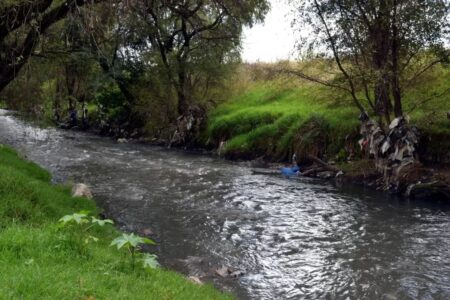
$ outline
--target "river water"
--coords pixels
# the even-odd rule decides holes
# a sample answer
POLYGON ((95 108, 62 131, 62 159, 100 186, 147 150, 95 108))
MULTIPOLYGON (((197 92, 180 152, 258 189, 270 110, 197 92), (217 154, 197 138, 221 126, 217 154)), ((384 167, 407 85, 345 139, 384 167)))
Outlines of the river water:
POLYGON ((157 252, 163 265, 188 274, 204 278, 241 299, 450 299, 450 206, 432 202, 410 202, 356 188, 338 188, 323 182, 304 179, 288 180, 281 177, 253 174, 251 169, 242 164, 232 163, 202 155, 133 144, 119 144, 114 141, 91 134, 57 129, 43 129, 0 111, 0 143, 10 144, 33 160, 52 172, 55 182, 83 182, 90 185, 99 204, 108 216, 114 218, 123 229, 151 236, 159 242, 157 252), (225 266, 246 272, 242 277, 223 279, 214 274, 214 268, 225 266))

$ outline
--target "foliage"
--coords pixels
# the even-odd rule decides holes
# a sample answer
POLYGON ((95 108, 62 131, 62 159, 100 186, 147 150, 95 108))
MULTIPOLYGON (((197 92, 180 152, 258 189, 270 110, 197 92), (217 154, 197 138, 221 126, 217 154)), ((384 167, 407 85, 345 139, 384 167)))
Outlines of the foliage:
POLYGON ((17 0, 15 1, 9 1, 0 7, 0 92, 17 76, 18 71, 23 68, 27 61, 33 54, 38 46, 41 34, 45 33, 52 25, 65 18, 69 12, 88 3, 94 2, 82 0, 74 1, 69 0, 61 1, 46 0, 26 1, 17 0))
POLYGON ((301 77, 348 92, 355 105, 361 112, 369 111, 385 119, 389 124, 392 114, 398 117, 403 115, 403 97, 413 81, 428 71, 435 65, 450 60, 450 52, 444 42, 449 39, 450 27, 448 20, 450 14, 449 1, 422 1, 390 0, 370 1, 348 0, 339 1, 333 0, 293 0, 297 8, 296 24, 309 34, 302 39, 307 54, 333 58, 341 77, 334 77, 332 81, 323 81, 301 71, 297 72, 301 77))
POLYGON ((134 270, 135 266, 135 261, 136 251, 138 247, 144 244, 155 245, 157 244, 152 240, 147 238, 140 237, 133 234, 135 233, 128 234, 124 233, 120 236, 115 239, 111 242, 110 246, 116 246, 118 250, 122 249, 123 248, 127 249, 131 255, 131 261, 132 267, 134 270))
POLYGON ((144 268, 148 268, 155 269, 160 267, 160 265, 158 261, 157 260, 157 256, 153 254, 145 253, 143 257, 143 266, 144 268))
POLYGON ((129 234, 123 233, 123 234, 115 239, 111 242, 111 246, 116 246, 119 250, 123 248, 125 248, 129 250, 138 248, 141 245, 145 244, 156 245, 156 244, 153 240, 146 238, 141 237, 134 235, 134 233, 129 234))
POLYGON ((66 215, 59 219, 59 221, 63 227, 69 224, 74 223, 78 225, 89 223, 88 214, 88 212, 87 212, 81 211, 83 212, 75 213, 70 215, 66 215))
POLYGON ((114 222, 112 220, 108 219, 98 219, 95 217, 91 217, 91 221, 93 224, 97 224, 97 225, 102 227, 106 225, 107 224, 114 224, 114 222))
POLYGON ((14 72, 15 79, 0 96, 11 108, 47 118, 59 124, 68 123, 70 112, 76 109, 79 117, 87 106, 89 124, 105 129, 105 134, 111 127, 124 134, 132 133, 136 128, 152 137, 167 139, 173 135, 172 127, 180 114, 185 113, 192 106, 208 108, 226 98, 226 80, 238 63, 242 28, 263 20, 269 4, 266 0, 239 1, 217 0, 199 1, 189 0, 182 3, 175 1, 97 1, 97 5, 69 10, 63 21, 46 28, 45 32, 33 46, 33 55, 19 72, 14 72))
MULTIPOLYGON (((296 135, 300 133, 304 135, 303 143, 319 142, 315 137, 318 131, 327 133, 326 156, 334 159, 336 155, 341 156, 346 136, 353 133, 358 127, 358 109, 347 104, 349 100, 347 93, 332 92, 322 85, 299 79, 295 76, 288 76, 281 74, 269 74, 269 71, 278 67, 265 64, 263 67, 255 65, 243 66, 239 76, 235 79, 237 83, 247 82, 230 100, 220 105, 210 113, 207 129, 204 133, 204 140, 218 147, 221 142, 226 142, 224 151, 227 156, 238 158, 255 158, 263 156, 270 159, 281 160, 288 160, 293 149, 295 140, 296 135), (311 119, 315 117, 320 121, 318 126, 311 127, 311 119), (249 82, 247 77, 257 79, 249 82), (261 70, 265 70, 265 74, 261 76, 261 70)), ((448 143, 439 142, 447 139, 450 135, 450 124, 447 119, 446 113, 450 99, 448 91, 450 84, 450 68, 436 66, 421 80, 416 81, 413 91, 406 93, 404 100, 405 111, 411 118, 413 123, 418 125, 428 136, 432 144, 430 150, 438 156, 443 156, 448 150, 448 143)), ((313 63, 316 69, 310 71, 320 76, 324 64, 328 64, 326 60, 317 60, 313 63)), ((304 69, 305 65, 293 66, 304 69)))
POLYGON ((209 0, 207 1, 185 1, 181 3, 176 1, 136 1, 130 5, 130 9, 128 22, 121 24, 131 32, 124 40, 125 44, 132 49, 133 63, 139 62, 143 65, 159 74, 166 87, 174 91, 177 97, 179 115, 186 114, 192 102, 198 102, 208 97, 211 88, 220 84, 230 67, 239 60, 239 49, 242 27, 262 20, 268 8, 267 0, 242 1, 237 5, 234 1, 209 0))

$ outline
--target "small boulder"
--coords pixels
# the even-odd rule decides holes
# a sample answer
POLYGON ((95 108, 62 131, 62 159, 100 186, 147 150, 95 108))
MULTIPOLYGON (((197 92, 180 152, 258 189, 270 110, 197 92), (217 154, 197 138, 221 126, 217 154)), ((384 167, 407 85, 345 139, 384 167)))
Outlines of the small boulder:
POLYGON ((420 200, 433 200, 450 201, 450 186, 442 182, 436 181, 435 182, 425 183, 419 183, 410 185, 407 189, 405 194, 411 199, 420 200))
POLYGON ((88 186, 84 184, 80 183, 81 184, 75 184, 72 189, 72 196, 75 197, 84 197, 90 199, 94 198, 93 197, 92 193, 88 186))
POLYGON ((215 273, 221 277, 224 278, 236 278, 245 275, 245 272, 240 270, 236 270, 225 266, 223 266, 215 270, 215 273))
POLYGON ((198 285, 203 285, 203 283, 199 277, 193 276, 189 276, 188 279, 192 282, 198 285))
POLYGON ((325 172, 321 172, 317 173, 317 177, 323 179, 330 179, 335 177, 336 175, 336 173, 331 171, 323 171, 325 172))
POLYGON ((225 278, 229 277, 230 272, 231 273, 228 267, 224 266, 222 266, 222 267, 215 270, 215 273, 220 276, 220 277, 225 278))

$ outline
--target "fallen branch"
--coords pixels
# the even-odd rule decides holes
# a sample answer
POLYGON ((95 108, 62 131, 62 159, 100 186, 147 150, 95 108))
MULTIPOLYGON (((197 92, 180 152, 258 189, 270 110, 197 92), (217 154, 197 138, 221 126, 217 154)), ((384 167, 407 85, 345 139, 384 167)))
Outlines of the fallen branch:
POLYGON ((339 169, 325 162, 317 157, 312 155, 308 155, 307 158, 312 161, 313 161, 324 168, 325 170, 329 171, 336 172, 336 173, 340 171, 339 169))

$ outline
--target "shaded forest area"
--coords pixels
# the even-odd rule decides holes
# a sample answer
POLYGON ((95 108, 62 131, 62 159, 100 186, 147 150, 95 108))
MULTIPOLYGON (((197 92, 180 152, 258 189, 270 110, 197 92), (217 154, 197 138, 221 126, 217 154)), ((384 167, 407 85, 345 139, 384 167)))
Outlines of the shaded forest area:
MULTIPOLYGON (((143 135, 168 141, 173 137, 177 125, 192 120, 202 123, 207 110, 218 102, 227 98, 225 85, 228 76, 240 61, 240 44, 243 27, 262 20, 268 9, 266 1, 222 1, 97 1, 94 5, 89 1, 11 1, 2 4, 1 11, 2 17, 0 47, 2 71, 0 78, 3 101, 8 108, 24 111, 68 127, 86 127, 94 125, 104 133, 120 137, 143 135)), ((184 135, 179 142, 184 144, 184 135)))

